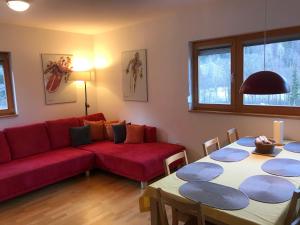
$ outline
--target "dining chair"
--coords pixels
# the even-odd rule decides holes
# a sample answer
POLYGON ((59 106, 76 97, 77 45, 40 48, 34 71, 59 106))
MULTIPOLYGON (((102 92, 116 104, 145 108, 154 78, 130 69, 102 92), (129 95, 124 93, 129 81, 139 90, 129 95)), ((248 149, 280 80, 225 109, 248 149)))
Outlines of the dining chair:
POLYGON ((236 128, 232 128, 228 130, 227 133, 227 137, 228 141, 230 144, 233 143, 233 142, 238 140, 239 138, 238 132, 236 128))
POLYGON ((216 138, 214 138, 203 143, 204 156, 205 155, 206 157, 209 153, 209 149, 210 149, 214 147, 213 151, 215 150, 219 150, 220 148, 219 140, 217 136, 216 138))
POLYGON ((180 152, 171 156, 166 159, 165 159, 164 163, 165 175, 170 175, 171 171, 170 165, 178 160, 182 159, 180 160, 184 161, 182 163, 183 165, 187 165, 188 163, 186 152, 187 151, 184 151, 180 152))
POLYGON ((171 207, 172 209, 172 225, 178 225, 179 223, 178 215, 179 211, 182 215, 186 215, 186 220, 184 224, 187 225, 205 225, 205 219, 203 214, 202 213, 202 207, 201 203, 194 203, 185 199, 166 192, 159 188, 157 191, 157 195, 159 200, 159 210, 161 222, 161 225, 169 225, 169 223, 167 215, 165 206, 167 205, 171 207))
POLYGON ((295 190, 290 203, 287 215, 285 221, 284 225, 299 225, 300 223, 300 211, 298 206, 297 205, 300 198, 300 189, 296 189, 298 190, 295 190))

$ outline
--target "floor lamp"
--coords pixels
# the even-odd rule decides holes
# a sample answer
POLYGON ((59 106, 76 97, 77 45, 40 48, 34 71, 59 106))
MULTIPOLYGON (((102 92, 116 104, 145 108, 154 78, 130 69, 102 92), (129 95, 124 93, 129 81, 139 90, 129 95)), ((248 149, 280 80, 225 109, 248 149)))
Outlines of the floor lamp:
POLYGON ((84 81, 85 93, 85 115, 88 115, 88 109, 90 106, 87 101, 87 87, 86 83, 87 81, 91 81, 91 71, 74 71, 71 73, 70 80, 75 81, 84 81))

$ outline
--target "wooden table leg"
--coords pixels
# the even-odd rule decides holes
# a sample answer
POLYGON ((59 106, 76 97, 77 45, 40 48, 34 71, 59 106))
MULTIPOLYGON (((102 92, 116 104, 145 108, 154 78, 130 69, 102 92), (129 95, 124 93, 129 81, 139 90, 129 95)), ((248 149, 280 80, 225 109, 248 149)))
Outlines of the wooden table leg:
POLYGON ((160 217, 159 213, 159 209, 157 200, 152 197, 150 199, 150 205, 151 221, 151 225, 161 225, 160 217))

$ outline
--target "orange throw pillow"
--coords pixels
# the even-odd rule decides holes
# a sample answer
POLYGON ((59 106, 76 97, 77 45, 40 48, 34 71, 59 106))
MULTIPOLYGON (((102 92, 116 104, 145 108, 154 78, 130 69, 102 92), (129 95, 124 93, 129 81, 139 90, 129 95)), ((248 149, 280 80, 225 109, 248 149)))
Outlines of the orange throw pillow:
POLYGON ((143 143, 144 139, 144 126, 142 125, 126 125, 126 139, 124 143, 129 144, 134 144, 143 143))
POLYGON ((90 130, 91 140, 94 141, 100 141, 104 140, 104 121, 100 120, 101 121, 87 121, 85 120, 83 121, 85 126, 89 125, 90 126, 90 130))
POLYGON ((105 139, 107 139, 111 141, 114 141, 114 134, 112 126, 113 125, 125 124, 126 122, 124 121, 120 122, 117 120, 113 121, 106 121, 104 125, 105 125, 105 139))

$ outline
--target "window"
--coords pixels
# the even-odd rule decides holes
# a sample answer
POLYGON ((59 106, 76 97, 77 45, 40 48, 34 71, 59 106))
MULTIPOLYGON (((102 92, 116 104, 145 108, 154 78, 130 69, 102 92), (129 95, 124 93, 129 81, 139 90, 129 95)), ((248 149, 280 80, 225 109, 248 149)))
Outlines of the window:
POLYGON ((9 53, 1 53, 0 51, 0 116, 12 115, 15 114, 14 98, 13 93, 11 77, 11 72, 9 62, 9 53))
MULTIPOLYGON (((273 95, 244 95, 243 103, 246 105, 279 106, 289 106, 298 107, 300 106, 299 77, 300 79, 300 63, 297 62, 300 60, 300 40, 294 40, 290 41, 280 41, 272 43, 266 45, 266 70, 270 70, 276 72, 285 78, 289 84, 291 89, 291 92, 287 94, 273 95)), ((244 74, 244 80, 250 75, 255 72, 264 69, 263 61, 264 53, 264 48, 263 44, 244 46, 244 74)))
POLYGON ((199 72, 198 70, 199 84, 199 103, 206 104, 231 104, 231 59, 230 48, 226 47, 228 48, 223 48, 203 50, 199 51, 198 60, 198 64, 199 72))
POLYGON ((8 109, 7 98, 5 83, 4 74, 4 69, 3 65, 0 64, 0 110, 6 110, 8 109))
POLYGON ((268 114, 300 116, 300 27, 282 29, 269 31, 267 33, 267 43, 264 47, 264 36, 263 32, 204 41, 196 41, 191 43, 192 53, 192 103, 191 110, 204 111, 221 111, 239 113, 268 114), (291 92, 287 94, 273 95, 243 95, 239 93, 239 88, 244 80, 253 73, 264 70, 264 48, 266 56, 265 69, 276 72, 285 78, 290 86, 291 92))

